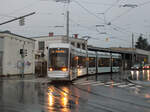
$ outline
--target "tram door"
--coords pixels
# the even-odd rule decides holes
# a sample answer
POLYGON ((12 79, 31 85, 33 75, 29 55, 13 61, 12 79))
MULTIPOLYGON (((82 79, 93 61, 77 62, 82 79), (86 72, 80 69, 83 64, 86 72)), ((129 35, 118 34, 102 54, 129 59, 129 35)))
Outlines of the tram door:
POLYGON ((0 75, 2 75, 2 64, 3 58, 2 60, 3 56, 3 52, 0 52, 0 75))
POLYGON ((74 79, 77 77, 77 64, 78 56, 77 56, 73 54, 71 54, 70 59, 70 74, 73 80, 74 79))

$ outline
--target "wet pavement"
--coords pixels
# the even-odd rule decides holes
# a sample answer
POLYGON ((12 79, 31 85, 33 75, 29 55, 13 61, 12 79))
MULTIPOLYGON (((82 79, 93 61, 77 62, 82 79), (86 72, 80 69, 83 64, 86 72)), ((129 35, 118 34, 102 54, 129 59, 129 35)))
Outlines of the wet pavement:
POLYGON ((131 75, 128 77, 129 81, 134 82, 132 83, 139 84, 145 86, 150 86, 150 70, 133 70, 132 72, 131 70, 131 75))
POLYGON ((131 83, 124 79, 128 76, 130 76, 130 72, 125 72, 121 74, 112 74, 114 75, 108 74, 100 75, 96 78, 95 76, 85 77, 78 80, 73 81, 73 83, 47 83, 49 80, 40 78, 36 79, 32 78, 18 79, 5 78, 0 80, 0 112, 92 112, 134 112, 132 111, 139 112, 150 112, 150 88, 142 85, 131 83))

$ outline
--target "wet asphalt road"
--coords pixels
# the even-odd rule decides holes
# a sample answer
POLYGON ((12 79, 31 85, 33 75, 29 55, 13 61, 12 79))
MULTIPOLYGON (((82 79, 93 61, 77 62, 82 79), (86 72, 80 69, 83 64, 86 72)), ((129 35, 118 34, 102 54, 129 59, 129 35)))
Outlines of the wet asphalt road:
MULTIPOLYGON (((92 112, 146 112, 150 112, 150 87, 141 85, 134 84, 126 81, 123 75, 114 75, 111 78, 109 74, 104 76, 98 76, 98 80, 95 80, 95 77, 84 78, 74 81, 72 84, 68 83, 64 84, 64 83, 47 84, 47 83, 36 82, 31 80, 24 80, 16 79, 0 80, 0 112, 92 112)), ((144 73, 147 75, 147 72, 144 73)))

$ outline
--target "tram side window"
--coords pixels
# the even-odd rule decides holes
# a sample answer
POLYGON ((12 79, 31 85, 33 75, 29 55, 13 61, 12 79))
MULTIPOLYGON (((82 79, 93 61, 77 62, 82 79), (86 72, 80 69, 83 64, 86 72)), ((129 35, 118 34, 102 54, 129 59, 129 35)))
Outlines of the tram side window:
POLYGON ((83 67, 86 67, 86 57, 82 57, 82 61, 83 63, 82 62, 83 67))
POLYGON ((96 58, 94 57, 89 57, 89 67, 95 67, 96 64, 95 61, 96 58))
POLYGON ((98 66, 101 67, 109 67, 110 66, 110 62, 109 58, 99 58, 98 62, 98 66))
POLYGON ((78 61, 78 65, 84 67, 86 67, 86 57, 80 56, 79 55, 78 61))
POLYGON ((70 59, 71 57, 70 62, 70 64, 72 68, 76 67, 77 65, 78 56, 76 56, 73 54, 71 54, 70 59))
POLYGON ((112 64, 113 62, 113 66, 121 66, 121 60, 116 58, 113 58, 112 62, 113 60, 112 64))

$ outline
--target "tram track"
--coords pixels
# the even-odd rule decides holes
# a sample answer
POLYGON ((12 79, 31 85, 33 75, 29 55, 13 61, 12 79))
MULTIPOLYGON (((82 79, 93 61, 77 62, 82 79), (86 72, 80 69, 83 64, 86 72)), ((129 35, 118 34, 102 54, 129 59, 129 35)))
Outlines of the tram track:
MULTIPOLYGON (((112 107, 98 103, 92 102, 94 103, 88 103, 88 105, 93 107, 94 108, 100 109, 107 112, 128 112, 126 111, 112 107)), ((60 92, 64 92, 66 94, 75 98, 79 98, 78 99, 85 102, 85 100, 79 96, 71 94, 65 91, 58 87, 54 86, 56 88, 54 89, 60 92)))

